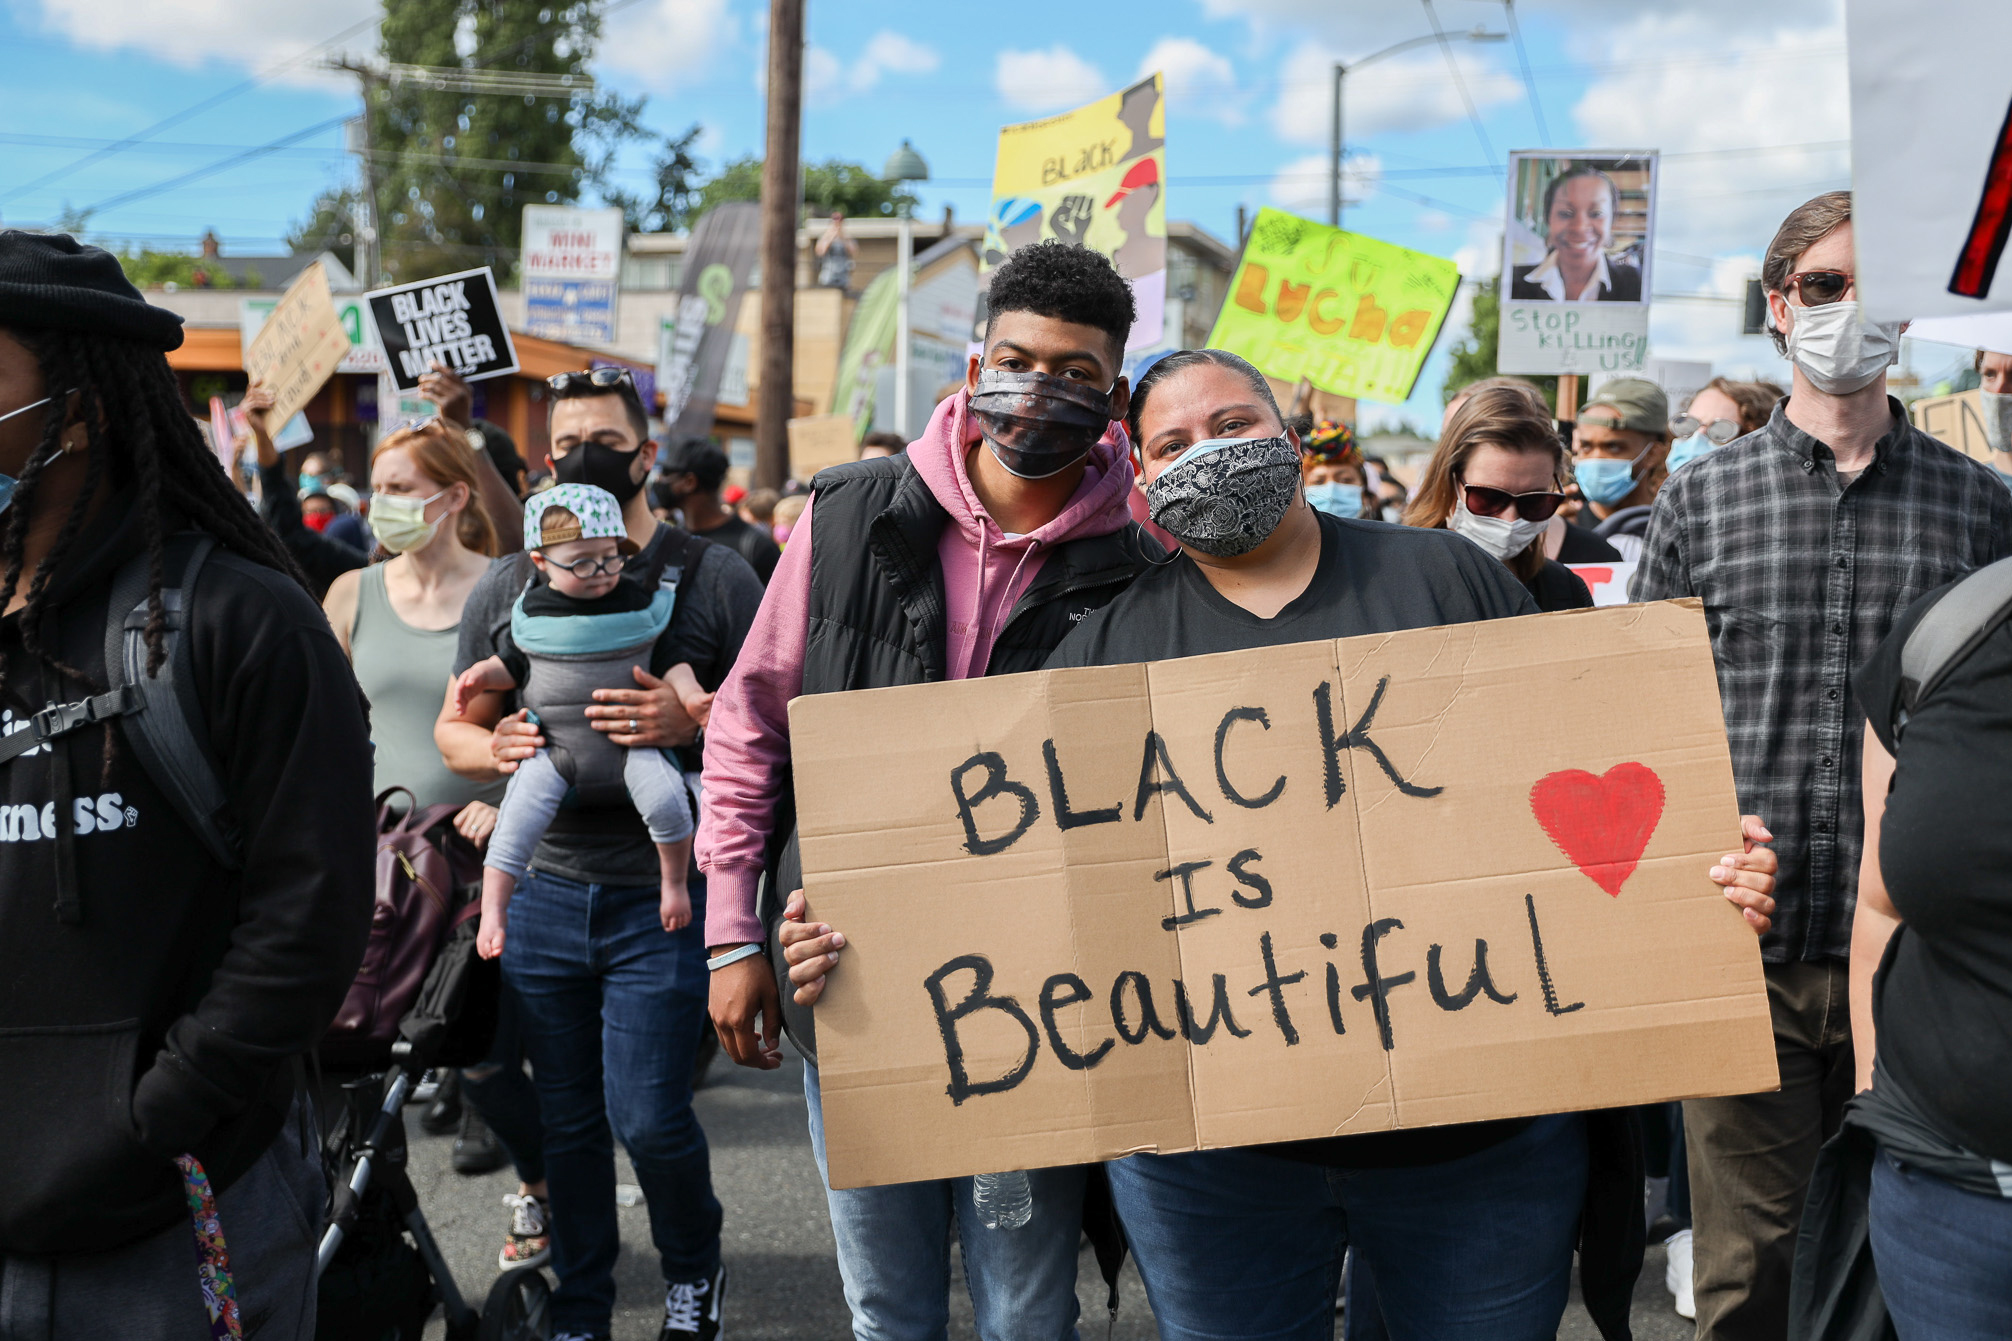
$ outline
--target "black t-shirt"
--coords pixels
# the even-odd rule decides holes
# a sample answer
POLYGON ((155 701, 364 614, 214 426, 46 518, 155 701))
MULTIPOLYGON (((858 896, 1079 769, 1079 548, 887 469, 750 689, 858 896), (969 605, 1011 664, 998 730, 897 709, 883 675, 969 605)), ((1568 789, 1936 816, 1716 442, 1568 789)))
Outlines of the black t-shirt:
POLYGON ((1568 522, 1557 560, 1560 564, 1615 563, 1623 561, 1623 556, 1613 545, 1590 529, 1568 522))
POLYGON ((768 582, 780 558, 780 549, 769 532, 736 516, 730 518, 711 530, 696 532, 712 543, 732 548, 746 560, 764 585, 768 582))
POLYGON ((1912 713, 1897 750, 1890 731, 1905 639, 1947 586, 1916 601, 1856 675, 1853 688, 1875 735, 1895 756, 1895 774, 1879 830, 1881 871, 1889 898, 1902 919, 1875 978, 1873 1007, 1880 1067, 1951 1136, 1976 1154, 2012 1163, 2012 823, 2005 810, 2012 793, 2012 623, 2002 624, 1912 713))
MULTIPOLYGON (((1261 618, 1224 598, 1185 554, 1139 577, 1125 593, 1089 616, 1059 645, 1047 664, 1050 668, 1142 662, 1537 613, 1535 602, 1506 567, 1469 541, 1443 529, 1409 527, 1317 514, 1322 530, 1321 560, 1307 589, 1271 619, 1261 618)), ((1338 1168, 1409 1167, 1460 1158, 1509 1139, 1528 1124, 1518 1119, 1263 1146, 1267 1153, 1338 1168)))
POLYGON ((1585 582, 1561 562, 1548 560, 1535 576, 1523 584, 1533 597, 1540 611, 1547 612, 1593 607, 1594 600, 1585 582))
MULTIPOLYGON (((689 663, 704 689, 715 692, 736 659, 762 598, 762 584, 731 547, 708 546, 680 585, 673 619, 652 650, 649 671, 658 675, 679 662, 689 663)), ((532 868, 579 882, 627 886, 656 885, 660 875, 657 853, 642 829, 632 825, 619 834, 589 834, 549 831, 534 853, 532 868)), ((475 586, 463 608, 453 674, 505 649, 513 605, 534 572, 529 555, 521 552, 498 558, 475 586)), ((628 572, 651 571, 662 548, 680 533, 661 522, 649 544, 630 561, 628 572)))

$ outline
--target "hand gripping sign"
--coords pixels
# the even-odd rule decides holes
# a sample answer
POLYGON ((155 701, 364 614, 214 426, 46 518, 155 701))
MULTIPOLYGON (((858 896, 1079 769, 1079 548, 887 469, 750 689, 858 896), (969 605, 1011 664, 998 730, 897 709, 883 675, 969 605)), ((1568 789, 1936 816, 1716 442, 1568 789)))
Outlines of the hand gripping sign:
POLYGON ((810 913, 846 932, 849 947, 818 1008, 822 1095, 831 1184, 841 1187, 1524 1115, 1770 1089, 1777 1078, 1757 940, 1706 873, 1739 839, 1739 823, 1704 617, 1692 601, 1428 629, 1171 661, 799 698, 792 707, 795 776, 810 913), (1567 686, 1594 730, 1527 731, 1528 707, 1567 686))

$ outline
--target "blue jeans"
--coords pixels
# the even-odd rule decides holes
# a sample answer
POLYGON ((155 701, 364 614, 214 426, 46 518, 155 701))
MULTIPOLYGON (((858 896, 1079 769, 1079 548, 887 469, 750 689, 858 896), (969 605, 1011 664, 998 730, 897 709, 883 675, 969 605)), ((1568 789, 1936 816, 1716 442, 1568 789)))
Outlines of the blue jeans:
POLYGON ((1461 1159, 1424 1167, 1348 1170, 1298 1163, 1251 1148, 1128 1158, 1108 1166, 1115 1200, 1164 1341, 1325 1341, 1333 1335, 1335 1301, 1345 1247, 1353 1246, 1371 1271, 1387 1334, 1399 1341, 1551 1341, 1562 1315, 1588 1172, 1584 1121, 1575 1114, 1538 1118, 1511 1140, 1461 1159))
POLYGON ((971 1177, 842 1190, 829 1190, 817 1069, 806 1065, 805 1084, 811 1138, 820 1174, 827 1178, 829 1210, 844 1289, 856 1341, 945 1341, 949 1325, 950 1235, 954 1221, 981 1341, 1076 1341, 1078 1305, 1075 1291, 1085 1172, 1080 1166, 1030 1171, 1033 1219, 1020 1229, 985 1229, 974 1212, 971 1177))
POLYGON ((1986 1196, 1955 1187, 1939 1177, 1902 1164, 1882 1151, 1874 1161, 1870 1198, 1870 1239, 1882 1292, 1901 1341, 2000 1341, 2012 1336, 2012 1199, 1986 1196))
POLYGON ((552 1305, 553 1328, 607 1336, 615 1294, 612 1271, 619 1246, 611 1127, 630 1155, 647 1202, 652 1235, 667 1283, 699 1280, 717 1268, 722 1213, 711 1186, 707 1143, 690 1105, 695 1050, 707 1001, 702 883, 692 883, 693 922, 674 934, 661 929, 658 886, 616 887, 583 884, 533 870, 513 894, 502 963, 505 977, 516 992, 544 1126, 544 1155, 552 1212, 553 1268, 560 1281, 552 1305))
POLYGON ((543 1131, 535 1085, 524 1069, 525 1055, 520 1003, 507 979, 500 986, 496 1029, 489 1055, 481 1064, 461 1071, 463 1099, 482 1117, 510 1157, 520 1181, 532 1186, 545 1180, 543 1131))

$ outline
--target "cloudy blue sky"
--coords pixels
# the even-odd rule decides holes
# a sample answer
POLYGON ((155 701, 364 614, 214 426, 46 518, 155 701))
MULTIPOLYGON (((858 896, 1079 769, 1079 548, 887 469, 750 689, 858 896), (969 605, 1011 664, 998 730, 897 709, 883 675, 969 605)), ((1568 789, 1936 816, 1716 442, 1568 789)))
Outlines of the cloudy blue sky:
MULTIPOLYGON (((1651 352, 1710 361, 1727 374, 1783 371, 1764 339, 1739 337, 1737 297, 1781 215, 1811 194, 1850 183, 1844 30, 1839 0, 1670 0, 1653 6, 1574 0, 1451 0, 1031 0, 987 7, 895 0, 810 0, 805 153, 878 165, 907 136, 932 167, 924 207, 977 219, 985 210, 997 126, 1079 104, 1155 68, 1169 78, 1169 213, 1228 239, 1239 203, 1323 214, 1330 66, 1428 32, 1519 27, 1523 43, 1454 44, 1459 80, 1434 45, 1378 62, 1348 80, 1350 228, 1457 260, 1467 276, 1497 268, 1505 151, 1536 146, 1654 148, 1664 152, 1651 352)), ((372 50, 374 0, 0 0, 0 222, 38 226, 88 207, 95 236, 181 249, 211 227, 238 253, 269 251, 322 187, 353 175, 339 123, 358 106, 353 86, 314 68, 330 50, 372 50), (120 148, 122 142, 192 108, 187 117, 120 148)), ((702 124, 701 151, 712 164, 762 147, 766 4, 753 0, 611 0, 596 72, 614 87, 650 96, 645 120, 667 132, 702 124)), ((1464 324, 1464 304, 1411 403, 1366 417, 1436 423, 1442 349, 1464 324)))

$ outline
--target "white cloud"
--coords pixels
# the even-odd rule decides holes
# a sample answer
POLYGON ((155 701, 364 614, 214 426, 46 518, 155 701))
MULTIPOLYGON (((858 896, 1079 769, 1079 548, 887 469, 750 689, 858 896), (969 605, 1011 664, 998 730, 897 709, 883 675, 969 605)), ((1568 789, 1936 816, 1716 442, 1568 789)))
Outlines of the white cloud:
POLYGON ((1116 90, 1097 68, 1065 45, 1059 43, 1045 50, 1001 50, 995 65, 995 87, 1001 99, 1011 108, 1032 113, 1053 112, 1089 102, 1116 90))
POLYGON ((882 30, 872 37, 849 72, 849 81, 854 91, 863 92, 873 88, 885 73, 922 74, 934 72, 941 65, 941 56, 934 49, 892 30, 882 30))
MULTIPOLYGON (((1276 173, 1268 188, 1271 202, 1278 207, 1308 218, 1325 221, 1330 197, 1331 159, 1326 153, 1306 155, 1291 161, 1276 173)), ((1351 154, 1345 161, 1342 182, 1345 205, 1352 207, 1371 196, 1382 179, 1383 163, 1374 153, 1351 154)))
MULTIPOLYGON (((86 49, 103 51, 130 48, 184 67, 196 67, 222 58, 252 69, 262 69, 296 55, 377 12, 375 0, 207 0, 201 4, 162 4, 155 0, 36 0, 42 27, 86 49)), ((349 79, 319 70, 312 61, 303 61, 289 69, 281 81, 296 84, 349 79)), ((315 58, 344 52, 365 53, 375 48, 375 29, 367 29, 315 58)))
POLYGON ((1740 378, 1761 376, 1787 387, 1791 375, 1787 363, 1777 355, 1768 336, 1741 336, 1745 281, 1760 271, 1761 255, 1758 251, 1717 256, 1708 267, 1691 265, 1657 279, 1655 287, 1697 296, 1690 300, 1658 302, 1651 307, 1650 353, 1659 357, 1710 362, 1715 373, 1740 378))
POLYGON ((649 0, 620 11, 608 20, 598 49, 598 64, 635 77, 658 93, 673 91, 694 77, 702 78, 720 63, 723 53, 737 44, 738 27, 726 0, 649 0))
POLYGON ((1236 126, 1244 122, 1243 97, 1238 86, 1234 69, 1227 58, 1189 37, 1166 37, 1159 40, 1141 61, 1135 79, 1159 71, 1164 73, 1168 104, 1236 126))
MULTIPOLYGON (((1463 119, 1467 113, 1459 89, 1449 75, 1443 54, 1434 48, 1379 63, 1344 80, 1344 135, 1350 142, 1385 132, 1422 130, 1463 119)), ((1297 44, 1281 68, 1279 96, 1270 113, 1274 131, 1289 143, 1326 143, 1331 132, 1334 50, 1317 42, 1297 44)), ((1524 96, 1517 77, 1484 61, 1473 52, 1456 48, 1453 58, 1477 107, 1482 111, 1524 96)))

